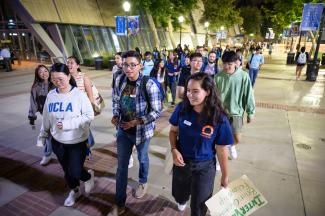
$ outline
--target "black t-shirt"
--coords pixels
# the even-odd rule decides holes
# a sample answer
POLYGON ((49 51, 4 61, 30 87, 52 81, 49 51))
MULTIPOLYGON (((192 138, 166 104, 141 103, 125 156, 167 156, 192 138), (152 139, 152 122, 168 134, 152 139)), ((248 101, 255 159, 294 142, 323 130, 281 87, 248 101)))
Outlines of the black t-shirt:
MULTIPOLYGON (((130 81, 128 78, 127 80, 127 84, 123 90, 120 101, 121 113, 121 118, 122 122, 128 122, 133 120, 136 119, 136 81, 130 81)), ((135 135, 136 133, 136 127, 134 127, 124 131, 127 132, 127 133, 135 135)))
POLYGON ((185 86, 187 78, 191 75, 191 68, 189 66, 185 66, 187 67, 183 67, 181 70, 181 73, 179 79, 178 86, 186 87, 185 86))

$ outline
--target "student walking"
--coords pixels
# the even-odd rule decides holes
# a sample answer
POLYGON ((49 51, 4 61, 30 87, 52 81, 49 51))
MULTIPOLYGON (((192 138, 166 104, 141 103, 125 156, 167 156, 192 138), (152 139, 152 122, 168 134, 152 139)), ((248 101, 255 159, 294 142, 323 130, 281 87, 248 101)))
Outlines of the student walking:
POLYGON ((306 64, 308 59, 309 59, 309 55, 307 51, 306 53, 305 47, 301 47, 301 48, 300 52, 297 53, 296 58, 295 60, 297 64, 296 69, 296 80, 298 80, 300 78, 302 69, 303 69, 306 64))
MULTIPOLYGON (((45 65, 38 65, 35 70, 34 82, 31 88, 30 102, 29 111, 28 117, 30 125, 35 125, 35 121, 37 118, 36 113, 39 112, 42 116, 44 104, 48 93, 53 87, 50 76, 50 73, 48 69, 45 65)), ((45 166, 50 162, 52 152, 51 137, 49 137, 45 140, 44 149, 44 157, 43 155, 41 162, 40 160, 40 165, 45 166)))
POLYGON ((227 187, 229 179, 228 162, 228 152, 227 145, 233 144, 233 139, 229 122, 217 93, 213 79, 209 75, 202 73, 195 73, 188 78, 185 89, 186 93, 182 103, 178 104, 169 121, 171 125, 169 136, 174 165, 173 167, 172 188, 172 194, 178 205, 179 212, 186 208, 186 204, 190 197, 191 216, 201 216, 206 215, 207 209, 204 203, 212 196, 216 171, 216 152, 221 168, 221 187, 227 187))
POLYGON ((73 206, 76 200, 81 195, 79 180, 84 181, 85 191, 87 194, 94 188, 94 174, 92 170, 86 171, 84 168, 84 162, 86 157, 87 147, 86 143, 89 135, 89 126, 94 117, 94 113, 90 102, 86 95, 76 87, 76 83, 71 75, 67 66, 60 63, 55 63, 51 69, 51 78, 56 88, 49 92, 44 106, 42 127, 38 139, 38 145, 44 144, 46 138, 52 136, 51 140, 53 151, 56 155, 60 164, 63 169, 65 179, 71 191, 64 202, 64 206, 73 206))
MULTIPOLYGON (((80 66, 80 62, 78 58, 74 56, 70 56, 67 60, 67 65, 69 69, 71 75, 74 79, 77 85, 77 88, 83 92, 87 95, 93 107, 95 106, 95 99, 93 96, 92 86, 92 82, 86 74, 81 72, 80 66)), ((91 152, 91 147, 95 145, 95 141, 92 133, 90 129, 89 136, 87 142, 88 149, 87 150, 87 156, 90 156, 91 152)))
POLYGON ((168 87, 170 88, 172 95, 172 101, 171 105, 173 106, 175 105, 176 97, 176 90, 177 86, 178 76, 180 73, 180 65, 178 60, 176 56, 177 56, 176 52, 170 52, 169 54, 169 58, 167 62, 166 67, 168 74, 168 87))
MULTIPOLYGON (((221 96, 222 104, 229 116, 235 143, 236 144, 240 143, 241 137, 241 132, 243 124, 243 118, 245 110, 247 114, 247 123, 250 123, 253 119, 255 111, 255 103, 252 88, 248 74, 240 68, 237 68, 236 65, 238 58, 234 51, 230 51, 224 53, 222 57, 223 65, 223 70, 216 75, 215 78, 216 86, 221 96)), ((235 160, 238 157, 237 152, 235 145, 231 145, 229 151, 230 149, 230 157, 235 160)))
POLYGON ((156 83, 151 79, 145 76, 140 73, 141 67, 141 58, 138 52, 134 51, 129 51, 124 54, 123 70, 126 75, 117 77, 115 88, 113 92, 113 111, 112 124, 118 127, 117 140, 117 153, 118 165, 116 173, 116 187, 115 204, 109 215, 122 215, 125 211, 126 193, 128 174, 128 165, 134 144, 137 150, 139 163, 139 182, 134 196, 139 199, 143 197, 146 193, 148 185, 147 186, 149 167, 148 149, 151 137, 154 135, 155 121, 160 117, 161 107, 160 89, 156 83))
POLYGON ((201 69, 203 64, 203 57, 201 53, 192 53, 190 57, 190 62, 189 67, 182 68, 182 72, 180 76, 177 88, 177 93, 179 98, 182 99, 184 96, 184 91, 187 78, 192 74, 200 72, 201 69))
POLYGON ((264 63, 264 58, 262 54, 261 53, 261 49, 262 48, 258 47, 256 48, 256 52, 251 54, 251 56, 247 59, 249 59, 248 63, 249 67, 249 75, 251 82, 252 87, 254 87, 256 79, 258 75, 259 70, 260 72, 261 67, 264 63))

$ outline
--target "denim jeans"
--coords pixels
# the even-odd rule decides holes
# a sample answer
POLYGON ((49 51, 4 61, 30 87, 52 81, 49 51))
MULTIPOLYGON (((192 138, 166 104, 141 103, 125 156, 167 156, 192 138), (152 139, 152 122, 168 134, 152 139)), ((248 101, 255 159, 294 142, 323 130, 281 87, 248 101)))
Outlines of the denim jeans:
POLYGON ((90 129, 89 130, 89 136, 87 142, 90 147, 93 147, 95 143, 95 141, 92 133, 90 129))
POLYGON ((207 209, 205 202, 207 200, 212 196, 214 186, 214 182, 216 173, 216 162, 215 158, 211 160, 197 162, 185 161, 185 167, 179 167, 174 165, 173 169, 172 186, 172 194, 178 204, 184 204, 188 201, 191 195, 190 207, 191 205, 191 216, 202 216, 206 215, 207 209))
POLYGON ((44 152, 44 156, 49 157, 52 153, 52 145, 51 141, 52 137, 50 136, 51 137, 47 137, 45 141, 44 152))
POLYGON ((253 88, 255 84, 255 83, 259 70, 260 69, 255 69, 251 68, 250 70, 249 68, 249 75, 251 82, 253 88))
POLYGON ((176 103, 175 102, 176 98, 176 94, 177 82, 175 81, 170 83, 169 82, 169 87, 171 91, 172 95, 172 102, 176 103))
MULTIPOLYGON (((136 136, 125 132, 119 128, 117 135, 117 151, 118 165, 116 175, 116 190, 115 201, 117 205, 121 207, 125 206, 126 198, 126 193, 128 174, 128 167, 130 156, 132 153, 132 149, 136 142, 136 136)), ((147 183, 147 180, 149 168, 149 163, 148 150, 150 139, 148 139, 142 143, 136 146, 138 156, 139 166, 139 183, 147 183)))

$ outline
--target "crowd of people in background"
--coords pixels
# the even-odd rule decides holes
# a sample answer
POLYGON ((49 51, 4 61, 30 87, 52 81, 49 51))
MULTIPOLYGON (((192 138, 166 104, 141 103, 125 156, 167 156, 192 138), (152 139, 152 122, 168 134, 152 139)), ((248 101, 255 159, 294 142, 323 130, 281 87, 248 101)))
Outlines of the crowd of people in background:
MULTIPOLYGON (((260 47, 250 49, 250 55, 245 54, 245 47, 232 49, 228 45, 224 51, 221 47, 214 47, 210 50, 205 46, 199 46, 193 51, 185 45, 183 49, 179 44, 176 49, 168 51, 164 48, 160 53, 157 48, 141 53, 139 47, 133 51, 119 52, 115 54, 115 65, 112 70, 112 100, 113 116, 110 122, 116 129, 117 160, 115 205, 108 215, 122 215, 126 210, 128 169, 133 166, 132 151, 136 150, 139 162, 138 183, 134 196, 140 200, 146 193, 148 188, 149 164, 148 148, 155 129, 155 121, 159 118, 164 106, 175 109, 169 120, 171 124, 169 138, 174 166, 172 178, 172 194, 176 201, 180 212, 186 208, 188 200, 191 204, 191 215, 205 215, 207 211, 204 202, 211 197, 216 173, 221 172, 221 186, 227 187, 229 180, 228 159, 236 159, 238 156, 235 145, 240 143, 244 114, 247 113, 247 124, 253 120, 255 109, 253 89, 259 69, 264 62, 260 47)), ((95 142, 89 126, 95 115, 94 108, 95 100, 92 90, 93 83, 86 74, 81 72, 79 59, 71 55, 66 64, 56 63, 50 69, 40 64, 35 70, 35 77, 31 88, 30 105, 28 117, 30 125, 35 125, 37 111, 43 115, 41 129, 37 144, 44 147, 44 154, 40 163, 44 166, 50 162, 53 151, 64 171, 64 176, 70 191, 64 202, 64 206, 73 206, 82 193, 79 181, 84 182, 85 193, 90 193, 94 186, 94 170, 85 170, 84 163, 95 142)))

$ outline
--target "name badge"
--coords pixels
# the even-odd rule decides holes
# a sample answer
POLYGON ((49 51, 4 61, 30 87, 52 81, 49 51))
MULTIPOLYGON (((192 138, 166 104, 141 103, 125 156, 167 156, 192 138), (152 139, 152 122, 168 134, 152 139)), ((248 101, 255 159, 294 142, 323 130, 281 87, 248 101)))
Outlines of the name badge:
POLYGON ((131 98, 135 98, 136 97, 135 93, 134 96, 132 93, 130 96, 131 98))
POLYGON ((183 123, 188 126, 191 126, 192 124, 192 123, 186 120, 185 119, 183 123))

